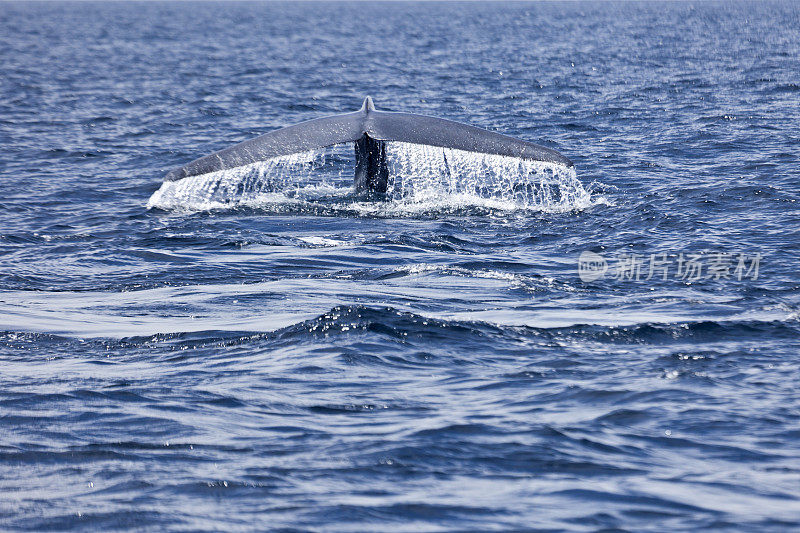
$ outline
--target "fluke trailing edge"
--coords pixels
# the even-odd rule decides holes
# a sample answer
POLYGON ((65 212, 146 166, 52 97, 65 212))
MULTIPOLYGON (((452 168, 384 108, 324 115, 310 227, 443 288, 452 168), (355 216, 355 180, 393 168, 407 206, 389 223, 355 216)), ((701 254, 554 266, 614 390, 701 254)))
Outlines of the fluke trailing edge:
POLYGON ((547 162, 571 167, 573 162, 554 150, 494 132, 444 119, 406 113, 377 111, 369 95, 358 112, 316 119, 276 130, 193 161, 168 173, 165 180, 172 181, 222 170, 234 168, 277 157, 309 151, 349 142, 355 143, 356 168, 354 185, 357 191, 386 192, 388 176, 385 141, 395 141, 547 162))

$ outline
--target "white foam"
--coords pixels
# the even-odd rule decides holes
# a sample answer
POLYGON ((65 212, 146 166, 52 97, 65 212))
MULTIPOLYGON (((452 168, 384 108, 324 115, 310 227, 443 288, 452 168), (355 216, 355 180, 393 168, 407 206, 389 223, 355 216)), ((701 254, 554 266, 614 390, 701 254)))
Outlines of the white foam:
POLYGON ((553 212, 582 210, 607 200, 593 197, 577 178, 574 168, 552 163, 399 142, 388 142, 387 159, 390 177, 385 201, 365 201, 353 195, 352 181, 354 172, 350 145, 280 157, 242 167, 166 182, 149 198, 148 208, 197 211, 235 207, 269 208, 290 206, 299 210, 309 207, 316 211, 347 212, 358 215, 395 217, 478 208, 493 211, 531 210, 553 212))
POLYGON ((346 241, 337 240, 319 236, 307 236, 305 237, 298 237, 298 240, 302 241, 309 244, 313 246, 333 247, 349 245, 346 241))

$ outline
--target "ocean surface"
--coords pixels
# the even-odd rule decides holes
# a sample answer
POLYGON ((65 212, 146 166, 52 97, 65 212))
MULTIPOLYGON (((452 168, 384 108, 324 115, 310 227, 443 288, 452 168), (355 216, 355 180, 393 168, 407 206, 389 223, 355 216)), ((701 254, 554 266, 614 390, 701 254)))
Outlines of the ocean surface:
POLYGON ((685 530, 788 531, 800 527, 800 6, 789 1, 640 3, 0 3, 0 530, 287 531, 685 530), (555 148, 575 162, 575 170, 391 142, 392 186, 384 199, 352 192, 352 147, 337 147, 161 187, 165 173, 198 157, 282 126, 358 109, 367 94, 380 109, 445 117, 555 148))

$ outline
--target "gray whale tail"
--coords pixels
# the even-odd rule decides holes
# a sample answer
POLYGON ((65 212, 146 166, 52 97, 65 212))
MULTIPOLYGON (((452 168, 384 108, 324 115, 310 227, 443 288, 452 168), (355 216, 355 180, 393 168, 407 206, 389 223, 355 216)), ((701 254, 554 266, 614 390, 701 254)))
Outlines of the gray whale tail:
POLYGON ((357 191, 386 192, 389 172, 386 157, 386 141, 394 141, 425 145, 553 163, 569 167, 574 166, 570 160, 554 150, 508 136, 449 120, 407 113, 377 111, 371 98, 367 95, 360 111, 312 120, 273 131, 195 160, 168 173, 165 180, 170 181, 243 166, 268 159, 319 149, 352 141, 355 146, 356 167, 354 184, 357 191))

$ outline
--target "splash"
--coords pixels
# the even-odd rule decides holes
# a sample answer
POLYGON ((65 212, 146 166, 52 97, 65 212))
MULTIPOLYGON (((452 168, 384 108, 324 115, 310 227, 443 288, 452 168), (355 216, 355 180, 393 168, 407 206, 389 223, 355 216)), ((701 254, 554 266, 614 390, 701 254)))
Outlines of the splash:
POLYGON ((245 166, 164 183, 150 198, 147 207, 174 210, 204 210, 245 206, 264 209, 311 211, 320 214, 348 214, 378 216, 401 216, 475 209, 498 211, 532 210, 537 211, 564 211, 584 209, 605 200, 594 199, 577 178, 574 168, 551 163, 400 142, 387 142, 387 156, 390 175, 386 197, 380 201, 366 201, 353 192, 354 165, 351 145, 339 145, 328 150, 314 151, 279 157, 245 166))
POLYGON ((584 208, 592 204, 590 194, 577 178, 574 168, 552 163, 415 144, 392 142, 389 146, 390 181, 388 193, 391 198, 415 204, 443 203, 448 204, 455 202, 491 207, 513 209, 567 210, 584 208))
POLYGON ((342 188, 334 182, 344 180, 340 175, 335 181, 331 172, 319 172, 328 167, 335 166, 337 162, 336 154, 330 156, 326 151, 309 151, 274 158, 244 166, 185 178, 176 181, 164 182, 148 201, 147 208, 202 210, 248 205, 257 206, 275 203, 299 202, 334 192, 342 188))

